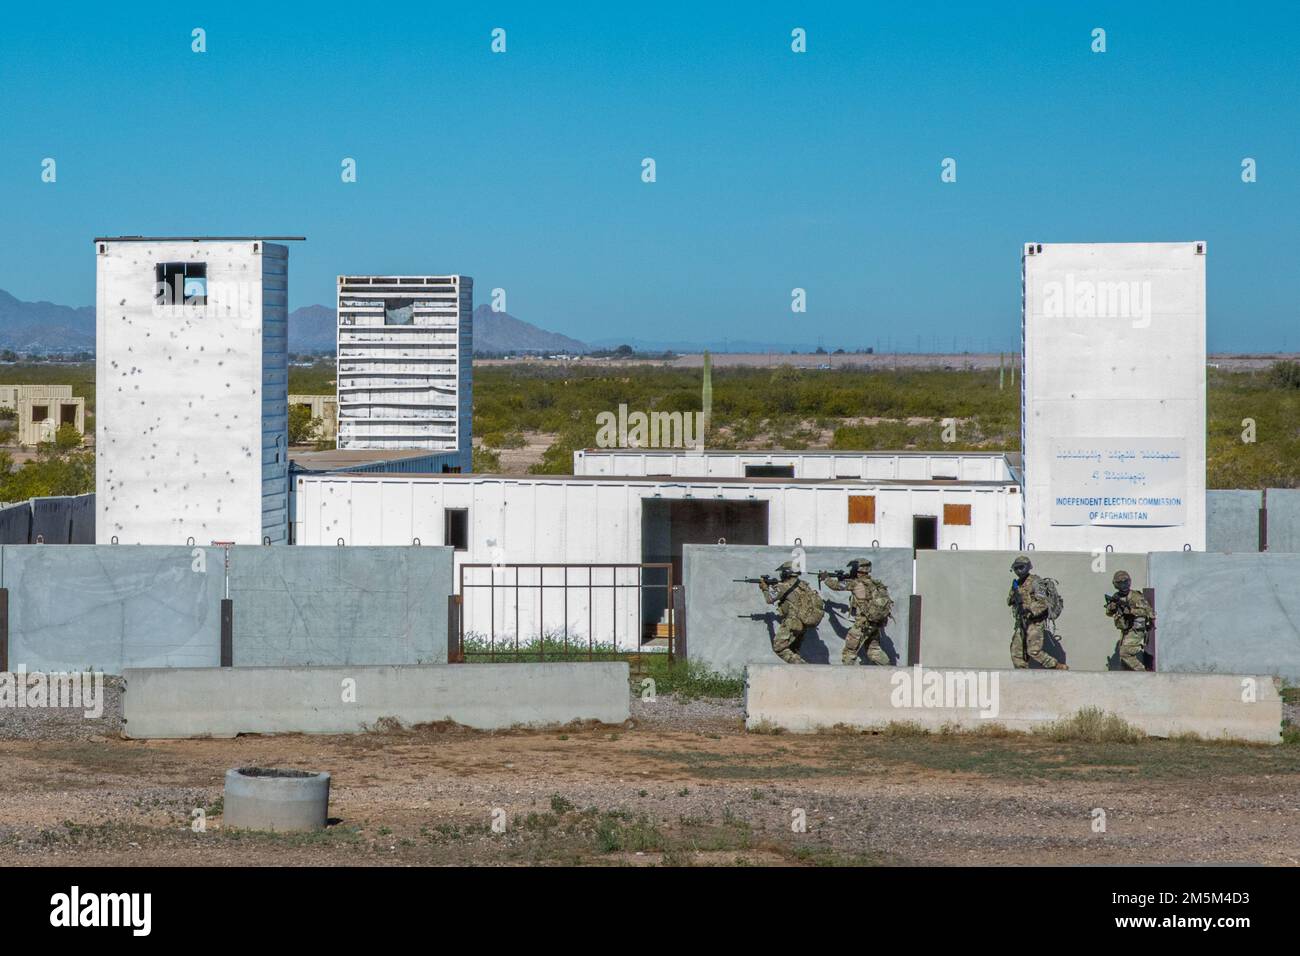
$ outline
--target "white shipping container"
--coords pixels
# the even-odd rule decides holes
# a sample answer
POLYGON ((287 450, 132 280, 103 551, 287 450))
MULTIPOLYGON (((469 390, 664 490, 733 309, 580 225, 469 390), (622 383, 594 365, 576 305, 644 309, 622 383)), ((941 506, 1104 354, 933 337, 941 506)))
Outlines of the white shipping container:
MULTIPOLYGON (((674 564, 674 583, 681 583, 681 546, 686 543, 715 543, 722 537, 734 544, 912 547, 919 529, 940 548, 999 549, 1019 547, 1021 518, 1019 487, 1013 480, 979 482, 749 479, 658 479, 589 476, 517 477, 465 475, 316 474, 296 476, 295 540, 300 544, 395 545, 454 545, 457 574, 465 564, 674 564)), ((589 615, 597 624, 597 639, 608 638, 616 621, 620 641, 632 642, 657 620, 651 609, 637 607, 630 590, 619 595, 621 611, 605 596, 588 600, 572 588, 566 616, 562 589, 547 589, 544 602, 535 588, 522 594, 518 609, 525 640, 542 623, 549 634, 561 633, 567 620, 580 635, 589 615)), ((478 633, 514 634, 514 607, 508 594, 514 569, 468 571, 480 582, 498 585, 487 599, 477 589, 465 599, 466 630, 478 633)), ((547 585, 561 584, 564 571, 548 571, 547 585)))

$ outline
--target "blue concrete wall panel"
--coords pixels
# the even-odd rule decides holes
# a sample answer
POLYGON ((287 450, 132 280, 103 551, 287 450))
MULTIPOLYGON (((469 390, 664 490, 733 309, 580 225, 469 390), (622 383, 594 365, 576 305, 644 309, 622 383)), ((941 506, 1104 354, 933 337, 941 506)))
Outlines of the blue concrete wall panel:
POLYGON ((1 580, 10 593, 10 666, 36 670, 71 671, 90 668, 120 674, 124 667, 214 666, 219 664, 220 601, 224 584, 221 549, 155 546, 65 545, 11 545, 3 547, 1 580))
POLYGON ((1300 553, 1300 489, 1269 489, 1267 493, 1267 531, 1269 552, 1300 553))
POLYGON ((32 517, 30 502, 26 501, 0 509, 0 544, 30 544, 32 517))
POLYGON ((60 496, 36 498, 31 500, 33 514, 32 525, 32 543, 36 542, 39 537, 45 544, 66 544, 71 543, 73 510, 73 498, 60 496))
POLYGON ((1300 681, 1300 553, 1226 554, 1163 552, 1150 555, 1151 576, 1157 595, 1157 636, 1158 668, 1164 672, 1270 674, 1300 681))
MULTIPOLYGON (((738 674, 750 663, 781 663, 771 648, 776 624, 770 619, 754 620, 742 615, 765 614, 770 610, 754 584, 736 583, 733 579, 769 574, 784 561, 791 559, 791 549, 782 546, 688 545, 683 548, 683 569, 687 606, 687 655, 690 660, 699 661, 715 672, 738 674)), ((850 558, 869 558, 873 563, 873 575, 885 582, 894 601, 894 619, 886 628, 884 646, 897 663, 906 663, 910 595, 912 591, 912 549, 832 548, 811 547, 805 549, 806 582, 816 587, 818 570, 842 569, 850 558)), ((829 603, 826 617, 818 628, 806 634, 799 655, 811 663, 840 665, 844 634, 852 623, 844 593, 821 589, 821 595, 829 603), (830 602, 844 606, 832 609, 830 602)))
MULTIPOLYGON (((922 597, 921 620, 921 663, 928 667, 973 668, 1011 668, 1010 648, 1015 619, 1006 601, 1013 576, 1009 569, 1019 551, 946 551, 918 551, 916 571, 916 590, 922 597)), ((1116 570, 1128 570, 1136 589, 1149 586, 1146 554, 1029 551, 1035 575, 1057 579, 1065 606, 1056 624, 1059 641, 1045 644, 1045 650, 1074 670, 1099 671, 1118 669, 1119 632, 1104 612, 1103 595, 1113 592, 1112 579, 1116 570)))
POLYGON ((230 594, 233 601, 233 653, 235 666, 446 663, 447 600, 452 588, 452 549, 440 547, 348 547, 295 545, 289 548, 242 546, 231 548, 230 594))
POLYGON ((1262 502, 1261 491, 1237 490, 1209 490, 1207 494, 1207 551, 1216 552, 1256 553, 1259 549, 1259 512, 1262 502))
POLYGON ((76 496, 71 499, 71 544, 95 544, 95 493, 90 493, 76 496))

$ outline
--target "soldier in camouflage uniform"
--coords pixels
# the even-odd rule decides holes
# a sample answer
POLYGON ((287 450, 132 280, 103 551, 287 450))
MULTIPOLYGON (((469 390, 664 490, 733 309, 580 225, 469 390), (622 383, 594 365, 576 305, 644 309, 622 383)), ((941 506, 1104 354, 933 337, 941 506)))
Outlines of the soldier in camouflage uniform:
POLYGON ((815 596, 810 586, 800 578, 791 561, 787 561, 778 568, 779 580, 771 585, 760 581, 758 585, 766 603, 776 606, 779 624, 773 647, 774 652, 784 661, 795 664, 805 663, 798 653, 806 626, 803 622, 804 612, 815 596))
POLYGON ((1119 648, 1120 661, 1124 668, 1137 671, 1146 671, 1143 656, 1150 624, 1154 622, 1155 613, 1146 600, 1142 592, 1131 589, 1131 577, 1127 571, 1118 570, 1112 579, 1116 592, 1106 596, 1105 614, 1112 618, 1115 626, 1121 633, 1119 648))
POLYGON ((867 659, 874 665, 890 666, 891 662, 880 642, 880 630, 886 619, 869 620, 868 614, 876 618, 889 599, 888 590, 885 584, 871 576, 872 563, 866 559, 855 559, 848 564, 849 576, 843 578, 831 572, 818 572, 819 582, 831 590, 849 592, 854 621, 846 636, 842 653, 842 664, 860 665, 859 652, 865 642, 867 659))
POLYGON ((1044 668, 1068 670, 1068 666, 1058 660, 1044 650, 1044 638, 1049 609, 1044 586, 1038 576, 1031 574, 1032 564, 1027 556, 1019 555, 1010 567, 1015 576, 1006 602, 1012 609, 1015 623, 1011 643, 1011 655, 1013 666, 1018 669, 1028 668, 1028 661, 1032 660, 1044 668))

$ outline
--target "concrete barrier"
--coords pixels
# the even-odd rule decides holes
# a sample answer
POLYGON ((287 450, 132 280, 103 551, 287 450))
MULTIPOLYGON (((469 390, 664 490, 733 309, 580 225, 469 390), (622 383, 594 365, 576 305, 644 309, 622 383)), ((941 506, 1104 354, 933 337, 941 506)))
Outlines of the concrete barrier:
POLYGON ((29 500, 0 508, 0 544, 31 544, 31 535, 32 513, 29 500))
POLYGON ((1218 552, 1257 553, 1259 549, 1259 512, 1262 505, 1262 493, 1257 490, 1211 490, 1206 492, 1207 512, 1207 552, 1218 552))
POLYGON ((1129 672, 1108 674, 1019 670, 970 671, 923 668, 819 668, 783 664, 749 666, 746 672, 746 728, 778 728, 801 734, 838 727, 861 730, 882 728, 892 722, 913 723, 934 731, 951 724, 970 731, 992 723, 1023 732, 1042 727, 1092 707, 1114 714, 1150 736, 1164 737, 1190 733, 1211 739, 1226 738, 1276 745, 1281 739, 1281 698, 1272 678, 1229 675, 1142 673, 1129 672), (1243 700, 1248 690, 1254 692, 1254 701, 1243 700))
POLYGON ((407 725, 450 720, 476 729, 503 729, 518 725, 543 726, 590 720, 614 724, 630 717, 629 667, 626 662, 565 663, 395 666, 150 669, 127 669, 123 702, 123 735, 133 738, 231 737, 242 733, 356 733, 388 717, 407 725))
POLYGON ((1202 673, 1263 673, 1300 681, 1300 553, 1217 554, 1186 552, 1158 552, 1151 555, 1151 578, 1157 593, 1157 629, 1158 667, 1163 671, 1202 673))
MULTIPOLYGON (((989 668, 1011 667, 1010 646, 1014 621, 1006 600, 1013 577, 1009 567, 1019 551, 918 551, 916 566, 916 590, 922 597, 921 662, 928 667, 989 668)), ((1103 595, 1113 591, 1112 576, 1119 569, 1130 571, 1135 589, 1149 585, 1147 555, 1111 553, 1096 557, 1087 552, 1030 552, 1034 574, 1058 580, 1065 609, 1056 623, 1060 644, 1047 643, 1047 650, 1074 670, 1101 671, 1119 669, 1117 648, 1120 635, 1104 612, 1103 595)), ((1157 594, 1158 615, 1165 601, 1157 594)))
POLYGON ((163 546, 6 545, 1 552, 3 586, 9 589, 10 665, 23 665, 30 671, 78 671, 90 668, 116 674, 128 667, 215 666, 220 663, 220 603, 223 591, 222 549, 163 546))
POLYGON ((230 593, 233 604, 233 650, 235 666, 291 666, 446 663, 447 657, 447 605, 453 585, 453 549, 446 547, 349 547, 296 545, 292 547, 238 546, 231 550, 230 593))
MULTIPOLYGON (((736 583, 733 579, 769 574, 792 555, 790 548, 771 546, 685 545, 682 551, 687 607, 687 657, 719 673, 740 674, 747 664, 780 662, 771 648, 776 626, 773 618, 755 620, 740 615, 767 614, 771 607, 765 605, 754 584, 736 583)), ((842 569, 850 558, 867 557, 873 562, 873 574, 887 585, 894 601, 893 620, 885 629, 882 645, 896 662, 907 663, 909 600, 912 590, 912 549, 807 547, 804 551, 807 571, 803 578, 812 586, 817 587, 816 571, 842 569)), ((829 608, 821 625, 806 634, 799 653, 807 662, 840 665, 844 635, 852 623, 845 593, 821 589, 822 598, 843 607, 829 608)))
MULTIPOLYGON (((219 666, 221 601, 226 592, 225 552, 221 547, 66 545, 7 545, 0 549, 0 584, 9 590, 11 664, 33 671, 77 671, 90 668, 119 675, 125 668, 219 666)), ((234 614, 233 647, 235 665, 279 666, 446 663, 447 600, 452 588, 452 549, 440 547, 246 547, 231 548, 229 582, 234 614)))
POLYGON ((1267 543, 1269 552, 1300 553, 1300 489, 1276 489, 1270 488, 1267 492, 1267 543))

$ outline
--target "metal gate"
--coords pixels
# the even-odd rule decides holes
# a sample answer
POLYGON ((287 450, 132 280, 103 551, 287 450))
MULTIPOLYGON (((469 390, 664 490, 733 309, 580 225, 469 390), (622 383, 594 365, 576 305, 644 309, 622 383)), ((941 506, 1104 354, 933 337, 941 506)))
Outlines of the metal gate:
POLYGON ((678 629, 672 563, 609 564, 461 564, 458 594, 454 596, 448 658, 452 663, 479 660, 552 660, 639 659, 643 653, 663 653, 673 660, 678 629))

